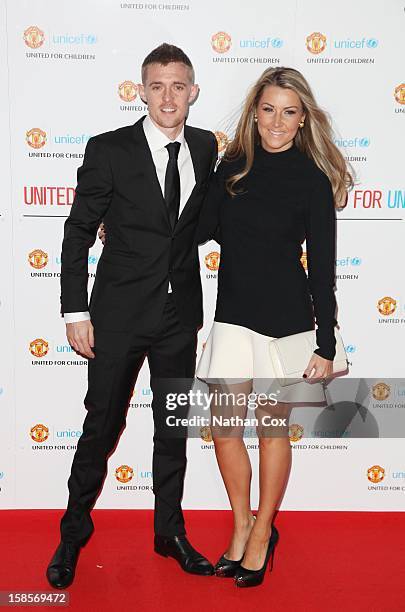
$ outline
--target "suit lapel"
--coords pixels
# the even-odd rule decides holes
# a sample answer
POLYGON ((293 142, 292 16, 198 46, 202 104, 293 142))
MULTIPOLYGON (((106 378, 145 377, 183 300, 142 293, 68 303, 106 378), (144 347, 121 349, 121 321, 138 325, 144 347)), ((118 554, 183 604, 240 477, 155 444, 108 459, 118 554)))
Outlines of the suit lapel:
MULTIPOLYGON (((185 128, 185 138, 187 142, 189 148, 194 170, 196 183, 194 189, 199 186, 202 181, 202 175, 203 171, 202 166, 202 156, 204 155, 204 151, 202 150, 200 141, 195 131, 186 125, 185 128)), ((190 199, 193 194, 193 191, 189 198, 190 199)))
MULTIPOLYGON (((134 168, 139 169, 138 176, 142 176, 150 187, 151 202, 157 205, 161 209, 163 218, 171 232, 171 228, 167 206, 162 193, 156 171, 151 152, 144 132, 143 125, 144 116, 133 125, 134 161, 134 168)), ((205 153, 205 143, 200 138, 198 132, 186 125, 185 128, 185 138, 189 148, 194 170, 195 178, 195 185, 181 213, 173 233, 177 233, 180 225, 181 229, 182 222, 192 204, 194 197, 205 177, 203 176, 204 170, 203 162, 205 153)))
POLYGON ((134 167, 139 168, 140 164, 140 160, 142 160, 141 168, 142 168, 141 172, 150 187, 150 191, 151 201, 157 205, 161 210, 165 220, 170 229, 171 229, 168 211, 162 192, 157 175, 155 166, 149 146, 144 132, 143 125, 144 116, 134 124, 134 142, 135 146, 134 155, 134 167))
POLYGON ((200 140, 197 133, 191 128, 186 125, 184 134, 189 148, 195 176, 195 185, 180 215, 174 231, 176 234, 181 227, 185 218, 187 217, 188 211, 192 206, 193 199, 203 181, 203 172, 204 144, 200 140))

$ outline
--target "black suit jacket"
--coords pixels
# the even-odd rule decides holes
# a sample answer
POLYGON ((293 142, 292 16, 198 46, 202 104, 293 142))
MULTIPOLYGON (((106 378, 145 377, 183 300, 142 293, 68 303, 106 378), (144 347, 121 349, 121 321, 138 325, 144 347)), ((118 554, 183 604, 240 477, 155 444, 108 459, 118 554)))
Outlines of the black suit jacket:
POLYGON ((185 126, 185 136, 193 162, 196 183, 173 232, 171 228, 166 205, 161 191, 152 157, 143 129, 144 117, 133 125, 93 137, 88 141, 83 164, 78 170, 78 184, 70 215, 66 222, 62 250, 61 291, 61 313, 89 310, 93 324, 100 329, 147 334, 154 330, 160 319, 167 296, 169 279, 182 326, 186 328, 198 328, 202 323, 202 297, 197 244, 195 234, 201 206, 217 157, 216 137, 209 131, 185 126), (90 303, 87 294, 88 272, 88 251, 95 241, 101 219, 106 225, 106 241, 98 266, 90 303))

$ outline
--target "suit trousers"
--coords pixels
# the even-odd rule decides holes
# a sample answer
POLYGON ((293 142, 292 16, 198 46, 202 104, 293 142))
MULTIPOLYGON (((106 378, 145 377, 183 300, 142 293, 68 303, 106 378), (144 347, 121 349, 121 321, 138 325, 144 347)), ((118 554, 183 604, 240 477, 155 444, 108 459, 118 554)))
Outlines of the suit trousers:
MULTIPOLYGON (((185 535, 185 530, 181 504, 186 464, 186 440, 187 428, 173 430, 166 423, 167 412, 165 395, 169 392, 186 393, 191 385, 195 370, 197 330, 187 330, 181 327, 172 295, 168 294, 161 319, 154 333, 143 337, 137 335, 132 338, 130 333, 110 332, 95 329, 95 357, 88 362, 88 389, 85 399, 87 413, 74 457, 68 483, 69 497, 67 509, 61 521, 61 535, 63 541, 84 545, 94 530, 90 512, 101 490, 107 470, 107 459, 114 449, 126 422, 126 415, 134 383, 146 355, 149 363, 153 396, 152 409, 154 422, 153 455, 153 489, 155 497, 154 530, 156 534, 166 536, 185 535)), ((187 415, 188 407, 181 407, 173 413, 182 418, 187 415)))

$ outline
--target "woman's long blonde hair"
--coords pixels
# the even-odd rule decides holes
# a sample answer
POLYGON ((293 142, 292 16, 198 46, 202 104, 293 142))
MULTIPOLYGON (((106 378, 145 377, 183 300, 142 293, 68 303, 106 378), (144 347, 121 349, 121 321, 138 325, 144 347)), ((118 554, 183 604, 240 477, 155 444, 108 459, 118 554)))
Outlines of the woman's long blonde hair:
POLYGON ((333 142, 332 130, 328 116, 317 104, 310 87, 306 80, 300 72, 291 68, 268 68, 261 76, 249 92, 240 118, 237 127, 235 137, 229 144, 225 152, 224 160, 233 160, 245 156, 246 162, 242 170, 228 179, 227 188, 231 195, 236 195, 235 187, 238 182, 249 173, 253 163, 255 147, 260 141, 260 136, 254 119, 257 105, 265 88, 271 85, 292 90, 299 96, 305 115, 304 127, 299 129, 295 137, 295 143, 298 149, 307 155, 327 176, 331 183, 336 207, 346 206, 347 192, 355 185, 351 170, 340 151, 333 142))

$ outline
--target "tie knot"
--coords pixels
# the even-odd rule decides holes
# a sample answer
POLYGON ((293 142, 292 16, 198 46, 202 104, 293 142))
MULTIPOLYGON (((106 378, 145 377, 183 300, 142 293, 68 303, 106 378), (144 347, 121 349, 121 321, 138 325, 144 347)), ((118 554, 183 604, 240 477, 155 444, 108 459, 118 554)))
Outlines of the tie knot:
POLYGON ((177 160, 181 144, 179 142, 175 141, 166 145, 166 149, 168 150, 169 155, 169 159, 173 159, 177 160))

